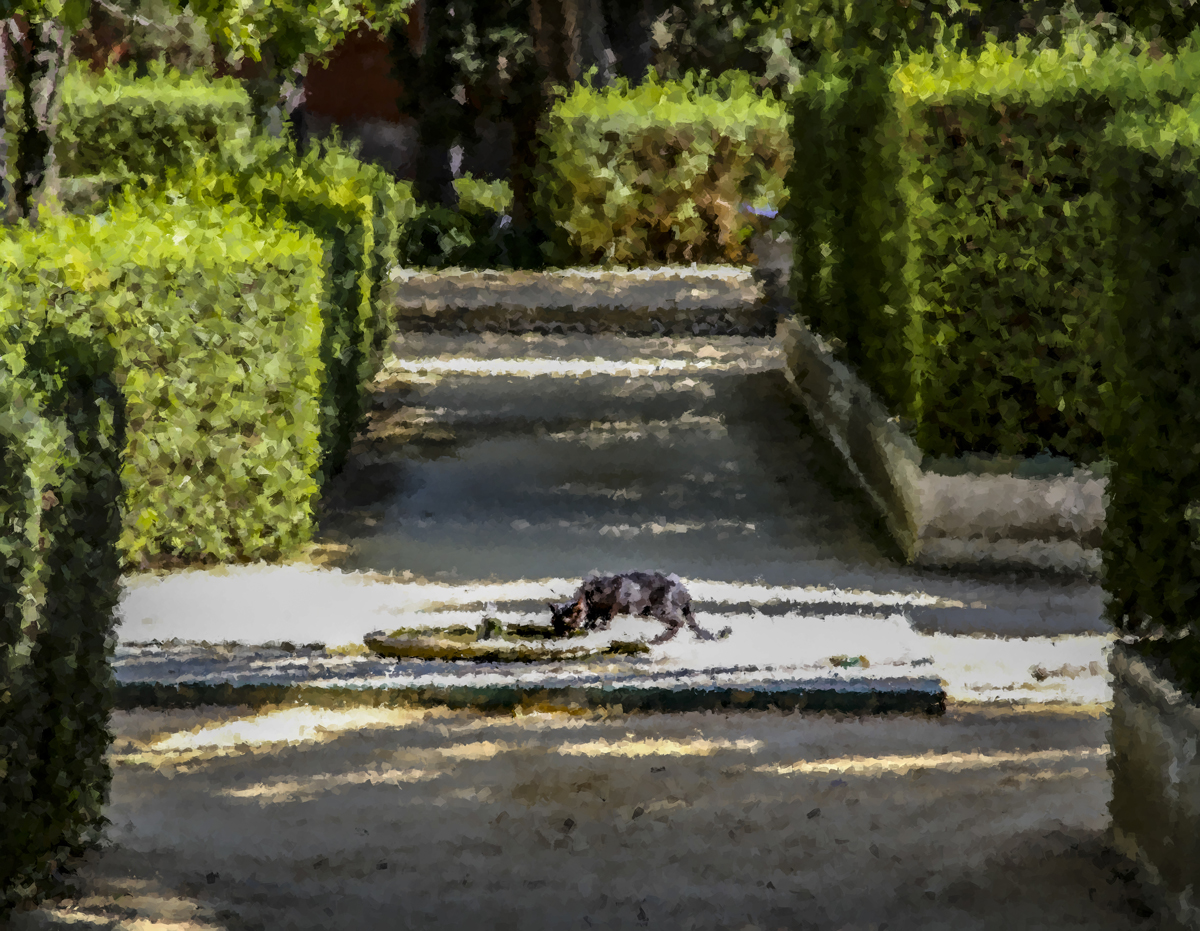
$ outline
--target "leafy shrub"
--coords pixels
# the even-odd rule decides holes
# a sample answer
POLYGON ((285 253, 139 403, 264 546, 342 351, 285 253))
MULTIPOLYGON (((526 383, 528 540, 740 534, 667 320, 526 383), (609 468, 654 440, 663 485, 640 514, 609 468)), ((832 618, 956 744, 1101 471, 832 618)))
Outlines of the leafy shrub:
POLYGON ((365 419, 370 399, 370 382, 379 365, 383 343, 391 331, 390 314, 381 293, 389 269, 397 261, 402 232, 415 210, 408 185, 396 185, 383 170, 363 163, 336 140, 325 140, 298 158, 283 141, 257 137, 250 144, 228 148, 219 158, 202 160, 186 171, 170 174, 156 190, 182 191, 195 202, 247 205, 265 221, 279 217, 303 226, 324 241, 325 288, 321 306, 324 324, 320 356, 325 371, 321 407, 321 482, 337 472, 365 419))
POLYGON ((269 558, 305 542, 311 528, 311 503, 317 489, 322 371, 319 350, 324 328, 320 304, 323 254, 318 241, 279 222, 267 223, 237 205, 212 208, 165 197, 120 204, 101 217, 51 216, 37 228, 0 241, 0 309, 20 319, 35 320, 57 306, 69 308, 81 328, 101 320, 116 354, 117 382, 126 401, 129 429, 122 476, 127 491, 125 523, 119 544, 127 565, 138 566, 161 554, 218 560, 269 558))
POLYGON ((187 75, 154 62, 146 77, 136 77, 132 68, 113 68, 99 74, 75 66, 66 75, 56 152, 62 176, 96 176, 121 179, 142 175, 157 176, 168 166, 182 166, 235 140, 248 138, 252 121, 251 104, 242 86, 233 78, 211 79, 199 73, 187 75))
POLYGON ((452 209, 439 204, 420 208, 405 232, 400 257, 403 265, 414 267, 456 267, 477 268, 507 266, 512 264, 506 248, 512 237, 507 232, 506 218, 487 210, 452 209))
POLYGON ((840 341, 842 350, 897 414, 912 420, 920 446, 936 456, 971 450, 1020 456, 1048 450, 1087 462, 1100 455, 1104 417, 1102 332, 1115 266, 1111 200, 1094 180, 1105 155, 1098 132, 1124 104, 1151 108, 1190 96, 1196 57, 1149 62, 1118 47, 1103 51, 1079 41, 1062 51, 990 46, 977 55, 947 51, 914 56, 894 73, 871 67, 835 76, 815 75, 803 85, 796 115, 797 146, 803 151, 793 176, 794 224, 813 233, 799 238, 796 291, 802 310, 820 330, 840 341))
POLYGON ((23 224, 0 239, 0 663, 5 671, 0 706, 0 916, 21 899, 42 895, 58 864, 98 841, 110 772, 105 760, 108 711, 113 707, 110 655, 121 565, 136 566, 159 554, 247 559, 285 551, 308 537, 317 458, 320 247, 313 239, 279 226, 261 228, 242 212, 162 202, 85 219, 46 211, 36 231, 23 224))
POLYGON ((785 200, 783 178, 791 154, 786 107, 772 97, 757 94, 746 75, 734 75, 710 82, 691 77, 679 82, 661 82, 652 78, 635 88, 624 82, 604 90, 581 85, 552 108, 542 140, 545 151, 538 201, 555 228, 550 261, 559 263, 644 265, 677 262, 745 261, 753 222, 741 205, 781 204, 785 200))
POLYGON ((0 889, 0 923, 18 902, 47 894, 57 865, 98 841, 110 775, 104 754, 110 740, 106 722, 113 703, 109 654, 121 570, 115 542, 120 531, 120 452, 124 445, 124 407, 115 383, 115 356, 103 320, 80 311, 78 296, 59 289, 50 300, 25 305, 10 298, 30 295, 17 281, 5 281, 0 299, 0 666, 4 671, 0 696, 0 889))
POLYGON ((1107 431, 1109 457, 1113 460, 1103 544, 1107 613, 1119 631, 1144 637, 1166 632, 1168 640, 1186 634, 1185 641, 1170 645, 1169 657, 1181 682, 1200 695, 1200 465, 1200 314, 1200 174, 1196 167, 1200 149, 1200 109, 1193 100, 1156 114, 1131 110, 1121 114, 1109 131, 1111 157, 1103 178, 1115 196, 1119 257, 1114 348, 1109 372, 1114 394, 1107 431))
POLYGON ((498 216, 508 214, 512 206, 512 191, 508 182, 500 180, 488 182, 469 175, 455 179, 454 184, 459 200, 458 206, 460 211, 466 214, 489 214, 498 216))

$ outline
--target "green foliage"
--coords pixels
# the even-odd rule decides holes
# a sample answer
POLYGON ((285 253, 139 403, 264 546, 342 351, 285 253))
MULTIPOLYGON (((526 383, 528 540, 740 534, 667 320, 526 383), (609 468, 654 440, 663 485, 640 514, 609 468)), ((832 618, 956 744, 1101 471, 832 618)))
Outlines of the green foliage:
POLYGON ((323 256, 318 242, 279 223, 265 224, 238 206, 202 207, 163 198, 118 204, 104 216, 85 218, 55 215, 34 232, 24 231, 0 243, 3 288, 0 309, 31 320, 66 301, 83 325, 99 319, 116 354, 116 379, 127 404, 129 431, 122 476, 126 491, 126 517, 119 544, 126 564, 136 566, 160 555, 221 561, 264 558, 291 550, 309 536, 319 461, 322 322, 319 302, 323 256))
POLYGON ((508 238, 499 226, 499 216, 485 209, 457 210, 436 204, 420 208, 411 224, 405 230, 400 253, 402 264, 411 267, 456 267, 475 268, 498 267, 510 264, 505 257, 504 247, 508 238))
POLYGON ((839 78, 806 77, 796 115, 798 158, 793 190, 797 228, 813 228, 815 236, 798 238, 796 295, 815 327, 840 341, 841 349, 898 414, 913 421, 919 446, 937 456, 973 451, 1025 456, 1045 449, 1086 462, 1099 457, 1105 405, 1101 358, 1115 263, 1111 201, 1094 179, 1105 156, 1096 134, 1125 103, 1152 108, 1190 95, 1196 58, 1149 62, 1117 47, 1104 50, 1082 39, 1060 51, 991 45, 976 55, 949 51, 916 55, 893 73, 867 67, 839 78))
POLYGON ((1113 390, 1112 414, 1106 430, 1112 464, 1103 546, 1108 615, 1119 630, 1136 635, 1189 636, 1171 647, 1171 661, 1185 686, 1200 694, 1200 515, 1200 318, 1200 175, 1195 168, 1200 151, 1200 110, 1195 100, 1157 112, 1122 112, 1109 131, 1112 156, 1103 178, 1114 194, 1120 244, 1116 304, 1117 332, 1109 372, 1113 390))
POLYGON ((786 199, 783 179, 791 154, 786 107, 773 98, 757 94, 746 75, 730 75, 713 82, 691 77, 679 82, 648 81, 634 88, 625 82, 600 90, 582 84, 553 107, 542 140, 545 151, 539 199, 548 219, 557 227, 552 260, 562 263, 642 265, 675 262, 744 261, 753 223, 741 205, 779 205, 786 199))
MULTIPOLYGON (((25 306, 0 298, 0 555, 0 809, 0 920, 18 902, 45 894, 58 866, 98 840, 110 776, 104 755, 110 739, 106 724, 113 700, 108 659, 119 586, 119 564, 115 542, 120 530, 120 452, 124 437, 123 403, 114 381, 115 357, 102 332, 94 333, 77 296, 59 290, 53 302, 25 306)), ((7 297, 16 290, 7 280, 2 288, 7 297)))
POLYGON ((512 266, 514 239, 510 222, 503 218, 512 208, 512 193, 507 181, 484 182, 468 176, 454 180, 458 198, 457 210, 437 204, 421 206, 403 232, 400 253, 401 264, 412 267, 466 267, 471 268, 512 266))
POLYGON ((197 158, 249 136, 252 120, 251 104, 243 88, 232 78, 212 79, 200 74, 186 75, 155 62, 147 75, 138 78, 132 68, 111 68, 99 75, 78 67, 69 71, 63 91, 63 109, 56 147, 61 175, 72 176, 102 176, 119 180, 142 175, 158 176, 168 167, 183 167, 197 158))
POLYGON ((317 303, 319 247, 293 231, 259 228, 232 213, 164 205, 150 215, 117 209, 107 218, 80 219, 49 214, 36 232, 23 225, 0 241, 0 682, 0 912, 47 891, 47 883, 65 859, 98 841, 110 773, 105 760, 112 695, 110 657, 123 551, 127 563, 164 551, 225 558, 287 548, 307 535, 316 463, 317 303))
POLYGON ((362 26, 379 29, 407 20, 406 10, 413 0, 359 0, 355 2, 332 0, 312 4, 296 3, 291 0, 189 0, 188 7, 207 22, 214 43, 221 48, 230 62, 246 58, 259 62, 267 49, 277 68, 286 69, 308 58, 318 58, 335 47, 347 35, 362 26))
POLYGON ((324 323, 320 357, 325 372, 321 401, 321 483, 337 472, 364 421, 370 400, 370 384, 380 362, 380 351, 391 330, 389 313, 381 295, 388 271, 397 260, 402 230, 416 212, 407 185, 396 185, 382 169, 362 163, 336 140, 322 142, 298 158, 285 142, 257 137, 249 144, 231 147, 215 159, 204 159, 185 171, 169 173, 161 188, 185 193, 191 201, 248 206, 266 222, 279 218, 304 226, 324 242, 325 284, 321 304, 324 323))
POLYGON ((459 210, 468 214, 487 214, 500 215, 510 212, 512 205, 512 193, 510 185, 504 181, 484 181, 469 175, 455 179, 454 186, 458 195, 459 210))
POLYGON ((1145 36, 1158 40, 1169 50, 1187 43, 1190 36, 1200 25, 1200 5, 1193 0, 1118 0, 1118 9, 1123 19, 1145 36))

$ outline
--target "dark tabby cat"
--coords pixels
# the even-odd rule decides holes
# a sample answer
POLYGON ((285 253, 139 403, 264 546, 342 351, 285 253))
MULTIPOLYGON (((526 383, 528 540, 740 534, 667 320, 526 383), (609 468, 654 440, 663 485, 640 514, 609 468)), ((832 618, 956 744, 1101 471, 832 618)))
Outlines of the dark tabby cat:
POLYGON ((608 629, 613 618, 621 613, 639 617, 652 617, 666 625, 667 630, 649 642, 656 644, 670 640, 686 625, 699 639, 710 640, 727 637, 731 630, 727 626, 717 636, 699 626, 692 612, 690 596, 678 576, 659 573, 630 572, 611 576, 592 576, 584 580, 571 601, 550 605, 554 630, 560 636, 580 628, 602 630, 608 629))

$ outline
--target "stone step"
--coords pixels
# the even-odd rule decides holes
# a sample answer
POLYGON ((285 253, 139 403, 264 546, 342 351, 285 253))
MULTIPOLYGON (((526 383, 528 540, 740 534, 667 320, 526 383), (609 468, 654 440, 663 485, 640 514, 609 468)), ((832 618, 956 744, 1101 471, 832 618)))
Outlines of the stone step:
POLYGON ((569 269, 541 272, 394 269, 391 274, 391 299, 400 331, 435 332, 525 332, 704 333, 745 333, 770 335, 777 312, 770 305, 766 292, 751 268, 676 266, 663 268, 631 270, 569 269))

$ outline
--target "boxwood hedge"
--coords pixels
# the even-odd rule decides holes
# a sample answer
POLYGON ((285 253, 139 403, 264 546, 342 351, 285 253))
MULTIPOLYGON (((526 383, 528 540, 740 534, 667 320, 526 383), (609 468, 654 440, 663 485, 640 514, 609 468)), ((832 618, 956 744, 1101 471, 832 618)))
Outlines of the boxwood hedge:
POLYGON ((783 178, 791 152, 786 105, 756 91, 747 75, 734 75, 710 82, 691 77, 674 83, 650 79, 634 88, 625 83, 601 89, 580 85, 552 108, 542 140, 544 169, 537 192, 542 208, 555 229, 551 263, 640 265, 682 262, 744 261, 747 239, 752 231, 752 218, 741 205, 779 205, 785 200, 783 178))
MULTIPOLYGON (((391 318, 383 292, 389 270, 396 263, 402 230, 416 212, 409 185, 395 182, 380 168, 362 163, 336 142, 322 142, 298 158, 283 142, 259 138, 250 145, 230 148, 217 157, 201 159, 185 170, 170 173, 149 192, 152 197, 166 191, 185 192, 188 199, 215 204, 241 204, 266 221, 282 219, 311 231, 324 245, 323 266, 326 273, 321 305, 325 321, 320 356, 325 371, 321 401, 321 484, 340 469, 351 444, 363 424, 370 399, 372 377, 378 369, 384 340, 391 331, 391 318)), ((135 201, 147 195, 130 194, 135 201)))
POLYGON ((1184 637, 1173 650, 1177 675, 1200 695, 1200 471, 1200 275, 1200 107, 1191 102, 1154 114, 1132 111, 1121 114, 1108 133, 1113 155, 1104 181, 1114 193, 1120 261, 1115 305, 1117 328, 1109 372, 1114 397, 1107 429, 1109 454, 1113 461, 1103 545, 1109 616, 1120 631, 1138 636, 1184 637))
POLYGON ((112 691, 108 660, 121 565, 165 551, 225 559, 284 550, 308 534, 318 457, 321 247, 312 237, 279 225, 262 227, 243 210, 160 203, 86 219, 45 212, 38 230, 20 226, 0 240, 0 683, 0 914, 21 899, 40 894, 63 860, 97 840, 109 775, 104 756, 112 691))
POLYGON ((1105 124, 1124 107, 1156 109, 1191 97, 1200 60, 1192 53, 1150 62, 1119 47, 1100 52, 1087 45, 1037 52, 991 45, 978 53, 943 51, 913 55, 902 64, 808 76, 800 90, 795 117, 798 157, 792 179, 792 220, 799 230, 794 286, 801 310, 858 368, 896 414, 911 421, 920 447, 934 456, 973 451, 1025 456, 1045 449, 1086 462, 1102 455, 1104 409, 1103 328, 1116 274, 1112 198, 1097 181, 1108 152, 1099 142, 1105 124))
POLYGON ((321 310, 324 254, 319 241, 280 222, 268 223, 238 205, 210 206, 163 198, 115 205, 105 215, 87 218, 49 214, 35 231, 24 229, 0 241, 0 309, 17 318, 43 313, 66 302, 85 327, 95 315, 107 323, 106 338, 117 353, 117 382, 127 403, 129 430, 123 473, 127 512, 119 544, 126 563, 137 566, 161 554, 217 560, 266 558, 302 544, 310 534, 312 501, 318 487, 323 373, 319 351, 325 326, 321 310))

